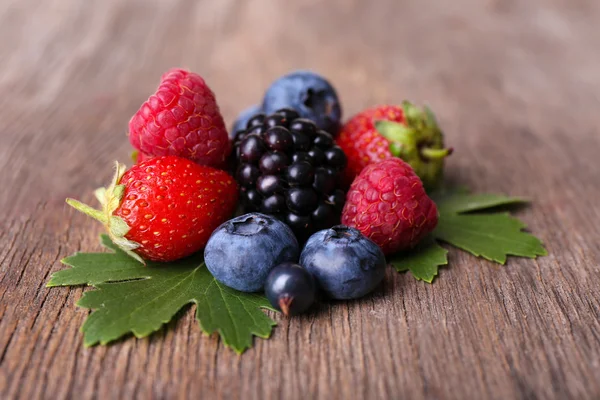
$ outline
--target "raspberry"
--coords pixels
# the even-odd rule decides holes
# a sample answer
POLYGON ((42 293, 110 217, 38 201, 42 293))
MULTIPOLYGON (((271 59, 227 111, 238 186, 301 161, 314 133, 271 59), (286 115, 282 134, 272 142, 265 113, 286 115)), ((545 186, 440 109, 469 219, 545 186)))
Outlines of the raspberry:
POLYGON ((164 74, 157 90, 141 107, 131 119, 129 123, 129 138, 132 146, 145 155, 154 156, 175 155, 189 159, 199 164, 215 167, 223 167, 230 152, 230 144, 226 128, 214 95, 203 79, 197 74, 180 69, 171 69, 164 74))
POLYGON ((434 229, 438 221, 438 214, 436 204, 427 196, 421 181, 409 164, 398 158, 390 158, 383 161, 366 166, 351 185, 342 215, 342 223, 357 229, 380 246, 386 255, 412 247, 418 243, 422 238, 434 229))

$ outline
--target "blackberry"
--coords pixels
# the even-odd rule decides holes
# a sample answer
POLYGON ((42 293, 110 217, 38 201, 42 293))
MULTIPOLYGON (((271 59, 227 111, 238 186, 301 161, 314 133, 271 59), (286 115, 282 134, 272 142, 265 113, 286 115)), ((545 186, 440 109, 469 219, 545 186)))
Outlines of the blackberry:
POLYGON ((240 184, 242 212, 259 212, 274 216, 289 225, 296 235, 299 241, 304 242, 312 233, 338 224, 345 199, 345 193, 339 186, 341 181, 340 172, 345 168, 347 160, 343 151, 338 147, 330 134, 317 128, 313 121, 299 117, 298 113, 291 109, 282 109, 271 115, 257 114, 249 119, 245 130, 236 133, 234 144, 234 153, 236 157, 236 178, 240 184))

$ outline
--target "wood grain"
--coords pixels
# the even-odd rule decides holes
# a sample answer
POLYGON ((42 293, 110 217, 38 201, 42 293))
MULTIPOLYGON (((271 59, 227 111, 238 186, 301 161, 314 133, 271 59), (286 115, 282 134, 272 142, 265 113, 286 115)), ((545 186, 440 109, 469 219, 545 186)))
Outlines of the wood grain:
POLYGON ((307 0, 291 2, 260 0, 150 1, 0 0, 0 232, 0 398, 250 398, 579 399, 600 398, 600 207, 599 116, 600 96, 600 3, 593 0, 503 0, 411 1, 307 0), (324 304, 309 316, 280 321, 271 340, 255 340, 255 347, 238 357, 215 338, 202 336, 190 311, 147 340, 128 339, 112 346, 84 349, 79 329, 88 311, 74 307, 82 288, 44 288, 49 274, 62 268, 58 260, 78 250, 99 250, 97 236, 101 229, 65 207, 65 196, 92 200, 91 191, 108 179, 113 159, 127 160, 129 149, 125 136, 129 117, 154 88, 161 73, 171 66, 184 66, 202 74, 212 86, 229 123, 238 111, 258 100, 269 81, 294 68, 312 68, 330 77, 343 97, 346 117, 372 104, 408 99, 432 104, 456 152, 447 168, 450 178, 479 192, 493 191, 530 197, 535 205, 518 213, 545 243, 551 255, 534 260, 512 258, 503 267, 451 250, 449 263, 432 286, 390 271, 381 290, 361 301, 324 304))

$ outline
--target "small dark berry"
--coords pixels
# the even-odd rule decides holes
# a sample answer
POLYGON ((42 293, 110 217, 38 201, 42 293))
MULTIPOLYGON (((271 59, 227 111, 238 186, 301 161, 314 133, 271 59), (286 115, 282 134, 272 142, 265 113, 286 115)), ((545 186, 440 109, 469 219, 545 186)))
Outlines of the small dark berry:
POLYGON ((240 160, 252 163, 258 161, 261 157, 265 151, 265 147, 262 140, 258 136, 254 135, 247 135, 240 144, 240 160))
POLYGON ((328 194, 335 188, 336 184, 336 176, 327 169, 322 167, 318 167, 314 173, 314 179, 312 183, 313 188, 319 193, 328 194))
POLYGON ((295 163, 291 164, 288 168, 286 178, 287 176, 288 183, 292 186, 308 185, 313 181, 314 173, 314 169, 310 163, 305 161, 295 163))
POLYGON ((325 151, 325 156, 328 165, 335 168, 339 170, 343 169, 346 166, 347 160, 346 156, 342 149, 338 146, 334 146, 325 151))
POLYGON ((277 114, 281 114, 285 116, 285 117, 288 121, 292 121, 298 118, 299 118, 299 114, 296 110, 289 108, 284 108, 276 111, 277 114))
POLYGON ((306 135, 302 133, 294 132, 292 130, 291 134, 293 139, 294 147, 295 151, 308 151, 311 147, 311 142, 310 138, 306 135))
POLYGON ((325 156, 322 150, 316 147, 314 147, 309 150, 308 154, 311 158, 311 164, 316 167, 316 166, 320 166, 325 160, 325 156))
POLYGON ((305 152, 297 152, 292 155, 292 160, 294 163, 304 161, 306 161, 310 163, 312 162, 312 158, 305 152))
POLYGON ((264 134, 264 140, 269 148, 275 151, 280 151, 285 152, 291 149, 294 144, 292 136, 290 132, 284 127, 277 126, 268 129, 264 134))
POLYGON ((311 216, 305 216, 294 214, 296 213, 289 212, 286 216, 285 222, 291 227, 294 232, 298 232, 309 231, 312 225, 311 216))
POLYGON ((307 135, 309 138, 313 138, 316 134, 317 130, 316 126, 313 121, 306 119, 302 118, 298 118, 291 122, 289 127, 291 131, 293 131, 307 135))
POLYGON ((326 132, 321 130, 320 132, 319 130, 313 140, 313 144, 318 147, 324 150, 328 149, 332 146, 334 142, 333 138, 330 134, 326 132))
POLYGON ((285 198, 280 194, 273 194, 263 200, 261 210, 263 212, 271 214, 275 214, 281 212, 285 210, 286 206, 285 198))
POLYGON ((266 129, 278 126, 286 127, 288 121, 285 116, 285 115, 277 113, 270 115, 266 117, 263 123, 263 125, 266 129))
POLYGON ((277 192, 283 192, 284 186, 281 180, 278 176, 272 175, 261 175, 257 180, 256 184, 257 190, 265 196, 269 196, 277 192))
POLYGON ((266 117, 264 113, 260 113, 258 114, 257 114, 249 120, 248 121, 246 126, 246 130, 250 130, 255 127, 260 126, 263 124, 265 117, 266 117))
POLYGON ((304 312, 309 309, 314 302, 316 297, 317 288, 314 279, 311 274, 300 265, 288 262, 279 265, 272 269, 267 278, 265 285, 265 294, 274 308, 281 311, 285 316, 293 316, 304 312))
POLYGON ((242 164, 237 171, 236 178, 241 185, 247 187, 252 187, 255 183, 260 174, 260 170, 255 166, 251 164, 242 164))
POLYGON ((256 190, 252 189, 247 190, 242 192, 242 200, 245 205, 247 209, 255 211, 259 209, 262 201, 262 197, 256 190))
POLYGON ((259 166, 262 172, 266 174, 278 174, 286 168, 289 163, 289 159, 285 153, 278 152, 274 152, 263 155, 259 162, 259 166))
POLYGON ((334 208, 330 205, 325 203, 320 203, 317 207, 312 213, 312 218, 316 221, 326 221, 332 216, 334 212, 334 208))
POLYGON ((345 194, 342 190, 338 189, 332 193, 332 194, 327 197, 327 203, 331 205, 337 210, 341 210, 343 207, 345 203, 345 194))
POLYGON ((315 191, 311 188, 290 188, 286 193, 286 203, 289 209, 293 212, 301 215, 305 215, 309 214, 316 208, 318 201, 318 197, 315 191))

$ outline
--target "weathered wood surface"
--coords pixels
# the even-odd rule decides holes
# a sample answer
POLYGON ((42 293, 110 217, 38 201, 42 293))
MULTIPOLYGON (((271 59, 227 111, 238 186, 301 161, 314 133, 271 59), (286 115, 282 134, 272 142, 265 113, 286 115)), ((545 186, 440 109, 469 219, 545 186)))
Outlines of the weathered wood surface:
POLYGON ((326 1, 149 1, 1 0, 0 5, 0 373, 0 398, 260 398, 414 398, 447 399, 492 398, 552 399, 600 397, 600 184, 600 28, 600 3, 594 0, 326 1), (44 288, 50 273, 62 269, 59 259, 78 250, 100 250, 96 239, 101 228, 65 207, 64 198, 71 195, 91 201, 91 191, 108 179, 112 160, 127 160, 129 149, 125 136, 128 119, 154 88, 161 73, 171 66, 184 66, 202 74, 212 86, 229 123, 239 110, 257 100, 270 80, 291 69, 310 67, 332 78, 343 99, 346 116, 374 103, 397 102, 405 98, 433 105, 456 151, 448 165, 450 178, 477 191, 495 191, 532 198, 535 205, 518 213, 544 241, 551 255, 534 261, 513 258, 503 267, 451 250, 450 263, 432 286, 390 271, 382 290, 362 301, 327 304, 309 316, 280 321, 271 340, 255 340, 255 347, 239 357, 214 338, 202 336, 190 312, 147 340, 128 339, 112 346, 83 349, 79 328, 88 312, 73 305, 82 293, 82 288, 44 288))

